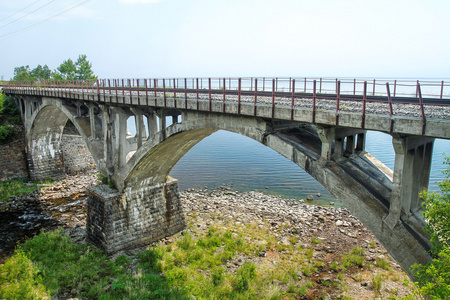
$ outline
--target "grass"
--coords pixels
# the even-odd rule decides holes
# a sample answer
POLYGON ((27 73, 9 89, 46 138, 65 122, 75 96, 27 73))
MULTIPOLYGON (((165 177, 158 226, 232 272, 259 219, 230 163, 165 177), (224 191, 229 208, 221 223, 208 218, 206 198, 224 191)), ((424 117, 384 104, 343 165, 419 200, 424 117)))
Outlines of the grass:
POLYGON ((113 261, 109 261, 105 253, 90 246, 73 243, 68 236, 62 235, 60 231, 42 233, 19 246, 15 253, 4 265, 0 266, 0 299, 46 299, 58 295, 66 295, 65 298, 80 297, 87 299, 186 299, 184 295, 175 288, 170 288, 160 275, 145 268, 142 264, 138 265, 135 273, 129 272, 130 259, 123 255, 118 257, 113 261))
POLYGON ((118 256, 115 260, 109 260, 105 253, 89 245, 73 243, 68 236, 63 235, 61 231, 43 232, 19 246, 15 253, 0 269, 0 299, 35 299, 68 298, 76 297, 86 299, 283 299, 293 299, 299 295, 303 295, 315 285, 307 279, 307 274, 324 265, 320 262, 308 263, 306 255, 313 251, 295 251, 294 245, 277 245, 276 240, 267 229, 251 226, 235 225, 234 223, 219 227, 212 227, 205 233, 187 233, 179 237, 174 243, 167 245, 156 243, 133 260, 125 255, 118 256), (257 263, 246 258, 257 257, 260 250, 271 251, 277 255, 268 257, 257 263), (302 270, 305 277, 302 282, 298 282, 298 274, 302 270), (282 246, 288 250, 290 254, 283 254, 278 250, 282 246))
POLYGON ((16 179, 0 182, 0 201, 6 202, 11 196, 16 196, 24 194, 30 193, 36 190, 40 190, 38 184, 45 183, 51 183, 52 181, 51 179, 41 182, 32 182, 28 179, 16 179))

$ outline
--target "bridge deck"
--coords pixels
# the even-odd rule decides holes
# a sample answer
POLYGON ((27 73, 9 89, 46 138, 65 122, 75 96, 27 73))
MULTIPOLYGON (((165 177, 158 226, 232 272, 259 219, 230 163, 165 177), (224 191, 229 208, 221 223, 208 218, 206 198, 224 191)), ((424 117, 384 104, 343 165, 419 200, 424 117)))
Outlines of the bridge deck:
POLYGON ((155 80, 151 81, 127 80, 128 85, 124 86, 124 79, 120 87, 120 80, 108 80, 63 82, 50 84, 44 83, 37 85, 33 83, 4 86, 4 93, 13 94, 45 96, 122 105, 196 110, 236 114, 291 121, 297 121, 322 125, 358 128, 393 133, 434 137, 437 138, 450 139, 450 99, 443 98, 444 81, 437 87, 439 92, 422 97, 420 86, 418 82, 414 92, 407 95, 395 91, 402 86, 394 80, 394 92, 391 96, 388 82, 386 82, 386 92, 375 91, 376 85, 385 85, 373 82, 373 90, 370 94, 365 81, 363 91, 358 91, 356 79, 353 83, 353 91, 341 92, 341 82, 337 80, 335 92, 317 87, 315 80, 312 88, 308 89, 306 78, 304 84, 304 88, 295 88, 295 80, 289 80, 289 88, 284 81, 284 87, 278 87, 278 81, 266 79, 262 88, 256 77, 250 82, 251 86, 243 87, 240 79, 219 80, 215 87, 208 78, 206 85, 201 79, 192 80, 192 87, 185 78, 180 89, 180 80, 155 80))

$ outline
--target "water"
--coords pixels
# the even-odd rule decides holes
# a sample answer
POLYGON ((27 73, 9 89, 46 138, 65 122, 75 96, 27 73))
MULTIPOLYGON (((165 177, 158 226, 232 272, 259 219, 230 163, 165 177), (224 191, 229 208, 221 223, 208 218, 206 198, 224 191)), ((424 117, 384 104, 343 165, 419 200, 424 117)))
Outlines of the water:
MULTIPOLYGON (((169 176, 179 179, 179 188, 182 190, 190 188, 201 188, 205 187, 212 188, 223 185, 227 185, 241 191, 261 191, 265 193, 277 195, 287 198, 304 199, 308 195, 322 194, 320 198, 314 197, 326 202, 336 200, 331 194, 313 178, 298 166, 275 151, 249 138, 233 133, 225 131, 218 131, 205 139, 192 148, 173 168, 169 176)), ((377 132, 367 132, 366 150, 393 170, 395 157, 392 145, 392 137, 386 134, 377 132)), ((440 190, 436 182, 444 178, 441 172, 446 166, 442 164, 444 152, 450 153, 450 140, 436 140, 434 148, 429 190, 436 191, 440 190)))

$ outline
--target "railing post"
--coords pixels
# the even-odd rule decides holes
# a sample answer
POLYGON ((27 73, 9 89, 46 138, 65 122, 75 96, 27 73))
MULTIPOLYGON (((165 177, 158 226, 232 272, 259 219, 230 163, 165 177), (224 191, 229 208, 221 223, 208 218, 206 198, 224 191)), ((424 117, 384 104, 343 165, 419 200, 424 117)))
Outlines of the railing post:
POLYGON ((367 92, 367 81, 364 81, 363 88, 363 106, 362 117, 361 128, 364 129, 365 125, 365 116, 366 110, 367 92))
POLYGON ((166 104, 166 91, 165 80, 163 77, 163 91, 164 103, 164 107, 168 106, 166 104))
POLYGON ((157 79, 154 79, 154 89, 155 103, 156 104, 157 95, 157 91, 158 81, 157 79))
POLYGON ((375 93, 376 82, 374 78, 373 83, 373 94, 372 94, 374 97, 375 93))
POLYGON ((150 105, 148 103, 148 84, 147 79, 144 79, 145 94, 146 96, 146 106, 150 105))
POLYGON ((306 93, 307 79, 305 76, 304 81, 304 93, 306 93))
POLYGON ((226 93, 226 80, 227 79, 223 78, 223 111, 225 114, 225 109, 226 93))
POLYGON ((388 99, 390 114, 390 123, 391 121, 390 128, 390 133, 394 132, 393 131, 394 120, 393 119, 392 99, 391 99, 389 83, 387 82, 386 81, 386 86, 388 99))
POLYGON ((199 110, 199 78, 196 78, 196 94, 197 110, 199 110))
POLYGON ((444 81, 441 81, 441 86, 440 95, 440 99, 442 99, 443 95, 444 81))
POLYGON ((238 114, 240 114, 240 110, 241 94, 241 78, 238 78, 238 114))
POLYGON ((209 111, 212 111, 212 102, 211 87, 211 78, 208 78, 208 86, 209 92, 208 90, 209 96, 209 111))
POLYGON ((356 77, 353 82, 353 95, 356 95, 356 77))
POLYGON ((140 89, 139 87, 140 81, 141 80, 137 79, 137 93, 138 101, 138 105, 141 105, 140 94, 140 89))
POLYGON ((175 108, 177 108, 176 97, 176 80, 177 79, 173 78, 173 89, 174 97, 173 95, 174 100, 174 104, 175 108))
POLYGON ((416 99, 418 96, 419 82, 419 80, 417 80, 416 85, 416 99))
POLYGON ((426 134, 425 133, 426 125, 426 118, 424 112, 423 102, 420 85, 418 79, 417 82, 417 92, 419 97, 419 101, 421 110, 421 114, 423 123, 422 128, 422 135, 426 134))
POLYGON ((256 109, 257 103, 257 78, 255 78, 255 89, 254 98, 255 96, 254 103, 254 116, 256 116, 256 112, 258 111, 256 111, 257 107, 256 109))
POLYGON ((340 125, 339 124, 339 113, 340 97, 340 82, 338 79, 336 86, 337 101, 336 102, 336 126, 340 125))
POLYGON ((275 99, 276 79, 272 79, 272 118, 274 118, 274 111, 275 103, 275 99))
POLYGON ((313 109, 312 122, 314 125, 315 121, 316 105, 316 80, 314 80, 313 83, 313 109))
POLYGON ((318 79, 320 80, 319 83, 319 93, 323 92, 322 91, 322 78, 318 79))
POLYGON ((184 82, 185 98, 185 109, 187 109, 187 78, 184 78, 184 82))
POLYGON ((97 92, 98 100, 100 100, 100 89, 99 85, 100 85, 98 78, 96 81, 97 85, 97 92))
POLYGON ((396 97, 396 92, 397 80, 394 80, 394 88, 393 97, 396 97))
POLYGON ((295 91, 295 79, 293 79, 292 82, 292 91, 291 108, 291 120, 295 119, 294 118, 294 107, 295 91))

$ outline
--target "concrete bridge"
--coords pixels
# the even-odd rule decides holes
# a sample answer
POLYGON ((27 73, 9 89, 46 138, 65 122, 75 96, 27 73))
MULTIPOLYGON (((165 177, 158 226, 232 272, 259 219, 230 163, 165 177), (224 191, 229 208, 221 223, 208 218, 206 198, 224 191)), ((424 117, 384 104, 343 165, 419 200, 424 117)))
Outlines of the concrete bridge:
POLYGON ((12 83, 2 88, 5 94, 15 97, 20 107, 26 131, 29 168, 33 179, 64 177, 60 146, 61 137, 66 123, 70 120, 81 134, 95 161, 99 170, 118 190, 100 186, 91 189, 88 205, 87 236, 91 242, 109 252, 141 246, 179 231, 186 227, 179 197, 177 181, 168 177, 171 168, 196 144, 217 130, 228 130, 251 138, 273 149, 297 164, 324 186, 365 224, 409 275, 409 267, 415 263, 426 263, 430 258, 427 252, 431 246, 421 214, 420 191, 428 187, 434 138, 450 139, 450 124, 447 112, 449 102, 443 98, 444 82, 436 84, 437 92, 423 98, 419 82, 411 84, 411 96, 399 95, 401 88, 409 85, 401 82, 343 81, 250 78, 252 79, 200 79, 53 81, 34 83, 12 83), (395 169, 391 175, 379 162, 364 151, 367 130, 381 131, 391 135, 395 152, 395 169), (136 127, 136 136, 127 135, 127 119, 134 116, 136 127))

